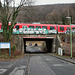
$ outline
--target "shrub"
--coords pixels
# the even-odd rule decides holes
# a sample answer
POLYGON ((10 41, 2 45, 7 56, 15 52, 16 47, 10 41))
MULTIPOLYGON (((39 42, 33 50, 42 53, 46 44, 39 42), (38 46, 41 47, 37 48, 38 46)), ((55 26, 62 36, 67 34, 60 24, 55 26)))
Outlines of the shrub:
POLYGON ((16 49, 16 45, 13 45, 12 49, 15 54, 16 49))

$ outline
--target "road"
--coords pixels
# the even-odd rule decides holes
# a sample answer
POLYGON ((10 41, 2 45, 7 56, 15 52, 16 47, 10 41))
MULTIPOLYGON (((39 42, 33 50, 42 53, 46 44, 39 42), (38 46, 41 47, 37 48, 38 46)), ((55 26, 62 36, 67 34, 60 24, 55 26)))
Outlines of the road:
POLYGON ((75 65, 65 61, 61 60, 49 55, 50 54, 41 54, 37 55, 31 55, 30 57, 30 61, 28 69, 28 73, 29 71, 28 75, 75 75, 75 65))
POLYGON ((42 51, 40 45, 39 47, 37 46, 33 47, 35 46, 28 46, 30 47, 26 47, 26 51, 29 52, 34 52, 32 53, 37 52, 45 52, 43 51, 42 51))
POLYGON ((7 61, 0 62, 0 71, 1 75, 75 75, 75 65, 68 62, 64 61, 52 56, 49 54, 26 54, 25 56, 19 59, 13 61, 9 61, 5 62, 7 61), (2 73, 1 70, 4 70, 2 73))

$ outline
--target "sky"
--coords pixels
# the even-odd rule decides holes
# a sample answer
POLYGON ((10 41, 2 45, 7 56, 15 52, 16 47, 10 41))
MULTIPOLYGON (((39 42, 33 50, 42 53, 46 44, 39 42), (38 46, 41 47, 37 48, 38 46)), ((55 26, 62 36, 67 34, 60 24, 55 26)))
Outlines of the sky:
POLYGON ((35 0, 35 4, 38 5, 48 4, 52 4, 65 3, 75 3, 75 0, 35 0))
MULTIPOLYGON (((34 5, 40 5, 53 4, 58 4, 61 3, 59 4, 64 3, 75 3, 75 0, 31 0, 35 2, 34 5)), ((16 5, 18 5, 21 0, 14 0, 16 1, 16 5)), ((0 0, 2 1, 4 0, 0 0)))

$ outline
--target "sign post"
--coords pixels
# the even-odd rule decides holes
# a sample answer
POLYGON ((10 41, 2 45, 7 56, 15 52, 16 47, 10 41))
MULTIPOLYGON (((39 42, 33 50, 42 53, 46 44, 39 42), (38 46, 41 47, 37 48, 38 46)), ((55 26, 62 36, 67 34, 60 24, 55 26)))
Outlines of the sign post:
POLYGON ((10 44, 11 46, 10 42, 4 43, 6 42, 0 42, 0 52, 1 54, 1 49, 9 49, 9 54, 11 57, 11 48, 10 44))
POLYGON ((70 18, 70 38, 71 50, 71 60, 72 58, 72 32, 71 21, 71 16, 70 18))
POLYGON ((69 20, 70 30, 70 41, 71 53, 71 60, 72 58, 72 32, 71 21, 71 17, 65 17, 69 20))

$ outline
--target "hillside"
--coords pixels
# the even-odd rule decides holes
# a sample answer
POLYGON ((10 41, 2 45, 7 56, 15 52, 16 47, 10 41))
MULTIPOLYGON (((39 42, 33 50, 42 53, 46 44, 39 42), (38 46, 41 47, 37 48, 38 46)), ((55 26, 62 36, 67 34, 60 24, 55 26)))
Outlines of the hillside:
POLYGON ((22 10, 23 11, 20 11, 18 18, 17 16, 17 21, 20 22, 41 22, 54 23, 62 23, 62 20, 66 18, 68 15, 72 17, 72 23, 75 23, 75 4, 56 4, 52 5, 43 5, 35 6, 29 7, 31 6, 27 7, 23 7, 22 10), (28 10, 25 10, 26 9, 28 10))

